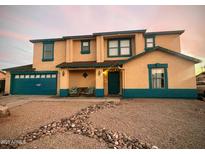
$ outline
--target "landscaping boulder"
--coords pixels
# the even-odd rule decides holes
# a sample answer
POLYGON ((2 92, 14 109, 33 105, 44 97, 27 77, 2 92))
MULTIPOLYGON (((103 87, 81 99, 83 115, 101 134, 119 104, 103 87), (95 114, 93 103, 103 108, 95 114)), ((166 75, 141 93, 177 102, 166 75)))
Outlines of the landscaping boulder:
POLYGON ((10 112, 7 106, 4 106, 0 105, 0 117, 3 117, 10 116, 10 112))

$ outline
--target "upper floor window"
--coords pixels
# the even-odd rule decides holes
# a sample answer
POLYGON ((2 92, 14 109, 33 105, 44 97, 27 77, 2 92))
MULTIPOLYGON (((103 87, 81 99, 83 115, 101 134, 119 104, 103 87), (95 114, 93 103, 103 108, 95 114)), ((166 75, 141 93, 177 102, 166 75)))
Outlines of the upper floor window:
POLYGON ((45 61, 53 61, 54 57, 54 43, 52 42, 44 42, 43 45, 43 56, 42 60, 45 61))
POLYGON ((151 48, 155 47, 155 38, 153 37, 147 37, 146 40, 146 48, 151 48))
POLYGON ((81 54, 89 54, 90 52, 90 41, 88 40, 82 40, 81 43, 81 54))
POLYGON ((130 56, 131 54, 131 40, 129 39, 114 39, 112 40, 108 40, 108 56, 111 57, 127 56, 130 56))
POLYGON ((158 88, 165 88, 165 81, 164 76, 165 78, 164 73, 164 68, 152 68, 152 87, 153 89, 158 88))

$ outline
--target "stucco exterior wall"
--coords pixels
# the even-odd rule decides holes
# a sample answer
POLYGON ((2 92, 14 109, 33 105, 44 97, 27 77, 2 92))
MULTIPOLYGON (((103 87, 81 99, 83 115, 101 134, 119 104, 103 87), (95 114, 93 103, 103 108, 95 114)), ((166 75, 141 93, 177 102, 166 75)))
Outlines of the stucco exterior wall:
POLYGON ((176 88, 183 89, 195 89, 196 87, 195 70, 194 63, 175 56, 174 56, 160 51, 156 51, 147 54, 139 58, 137 58, 129 62, 123 66, 124 72, 124 87, 122 88, 133 89, 131 88, 140 89, 149 88, 149 82, 148 69, 147 65, 149 64, 162 63, 167 63, 168 65, 168 88, 172 89, 178 89, 176 88))
POLYGON ((69 86, 70 88, 75 87, 95 87, 95 70, 70 70, 69 73, 69 86), (83 77, 83 73, 85 72, 89 75, 85 78, 83 77))
POLYGON ((10 72, 6 72, 5 85, 5 92, 6 94, 10 94, 10 84, 11 76, 10 72))
POLYGON ((79 40, 74 40, 73 43, 73 61, 95 61, 96 59, 96 41, 94 40, 90 40, 90 53, 88 54, 81 54, 81 41, 79 40))
POLYGON ((4 80, 6 77, 6 75, 4 73, 0 72, 0 80, 4 80))
POLYGON ((134 50, 135 48, 134 53, 137 54, 138 54, 144 51, 145 45, 145 39, 143 33, 137 33, 135 34, 134 43, 134 48, 135 46, 134 50))
POLYGON ((66 57, 65 52, 65 41, 56 41, 54 44, 54 60, 52 61, 42 61, 43 49, 43 43, 34 43, 33 62, 33 68, 36 68, 36 71, 41 71, 45 70, 46 71, 57 70, 56 65, 61 64, 59 63, 65 62, 66 57))
POLYGON ((175 51, 180 52, 181 48, 180 50, 180 35, 156 35, 155 40, 155 46, 159 46, 175 51))

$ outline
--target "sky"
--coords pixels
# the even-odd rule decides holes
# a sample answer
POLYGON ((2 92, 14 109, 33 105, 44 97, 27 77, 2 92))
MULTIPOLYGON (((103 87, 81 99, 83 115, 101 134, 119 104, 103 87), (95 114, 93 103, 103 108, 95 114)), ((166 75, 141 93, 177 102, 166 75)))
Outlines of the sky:
POLYGON ((49 38, 59 37, 72 35, 91 34, 95 32, 126 30, 145 29, 148 31, 158 31, 181 30, 186 30, 181 36, 181 49, 182 53, 202 59, 203 63, 197 65, 197 71, 201 71, 201 66, 205 66, 205 6, 121 6, 114 5, 112 6, 0 6, 0 69, 17 66, 31 64, 33 56, 33 48, 32 43, 29 42, 30 39, 49 38))

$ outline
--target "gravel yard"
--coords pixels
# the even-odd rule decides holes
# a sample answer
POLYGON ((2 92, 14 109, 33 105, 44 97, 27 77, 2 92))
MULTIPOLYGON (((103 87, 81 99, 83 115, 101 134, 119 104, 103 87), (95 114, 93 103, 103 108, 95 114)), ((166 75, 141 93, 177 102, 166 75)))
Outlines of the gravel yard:
POLYGON ((29 149, 31 148, 50 149, 54 148, 57 149, 65 149, 63 148, 72 149, 94 149, 98 148, 99 149, 103 148, 104 149, 108 147, 103 142, 99 142, 95 139, 89 138, 81 135, 70 133, 72 132, 66 132, 64 133, 59 133, 52 136, 46 136, 35 141, 31 142, 19 147, 20 148, 25 148, 29 149))
POLYGON ((41 126, 42 125, 46 124, 55 120, 58 120, 62 118, 71 116, 72 115, 76 112, 83 108, 92 104, 96 104, 93 102, 66 102, 62 101, 54 102, 56 101, 46 102, 37 102, 33 101, 33 102, 28 103, 20 106, 14 107, 10 109, 11 113, 11 116, 6 118, 0 118, 0 139, 12 139, 17 137, 20 135, 33 130, 41 126))
POLYGON ((106 110, 101 110, 91 115, 90 121, 92 122, 95 127, 104 127, 116 131, 124 132, 141 140, 141 141, 150 143, 155 145, 161 148, 205 148, 205 102, 194 100, 154 99, 137 99, 133 100, 121 100, 122 105, 121 105, 116 108, 110 108, 106 110))

